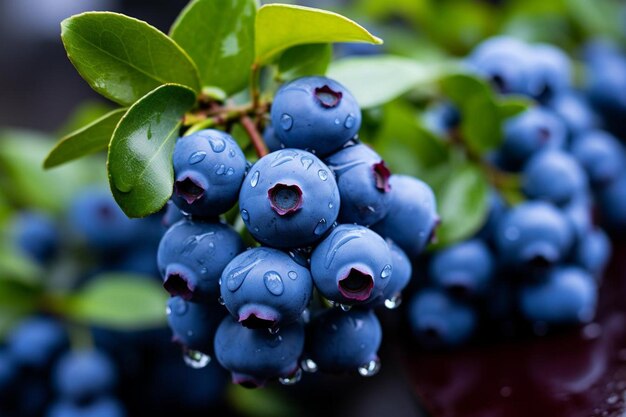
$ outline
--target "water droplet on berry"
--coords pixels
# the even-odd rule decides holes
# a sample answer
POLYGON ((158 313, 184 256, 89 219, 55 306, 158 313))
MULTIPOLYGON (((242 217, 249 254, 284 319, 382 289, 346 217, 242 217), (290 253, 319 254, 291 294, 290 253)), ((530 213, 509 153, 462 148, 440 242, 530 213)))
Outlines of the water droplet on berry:
POLYGON ((224 175, 226 171, 226 168, 224 164, 219 164, 215 166, 215 174, 218 175, 224 175))
POLYGON ((244 221, 244 222, 248 222, 250 217, 249 214, 249 212, 247 210, 243 209, 240 214, 241 214, 241 216, 244 221))
POLYGON ((298 368, 293 374, 285 377, 281 377, 279 378, 279 382, 283 385, 289 386, 294 385, 300 381, 302 377, 302 370, 298 368))
POLYGON ((210 146, 215 153, 220 153, 224 151, 226 147, 226 146, 225 142, 221 139, 217 138, 210 138, 212 137, 208 138, 210 146))
POLYGON ((347 312, 351 310, 352 306, 344 304, 340 304, 339 307, 340 307, 342 311, 347 312))
POLYGON ((312 158, 305 156, 304 155, 301 159, 301 162, 304 168, 306 169, 310 168, 310 167, 313 163, 314 162, 312 158))
POLYGON ((331 202, 328 203, 328 208, 331 209, 334 207, 333 203, 331 202))
POLYGON ((280 124, 283 130, 288 131, 292 128, 293 124, 293 117, 288 114, 283 114, 280 120, 280 124))
POLYGON ((377 358, 363 365, 358 368, 358 371, 360 375, 366 377, 370 377, 376 375, 379 371, 381 366, 380 362, 381 361, 377 358))
POLYGON ((352 114, 351 114, 347 116, 344 123, 344 127, 348 129, 350 129, 354 126, 355 122, 355 119, 352 114))
POLYGON ((218 303, 221 305, 225 305, 225 301, 224 301, 223 297, 220 296, 218 299, 218 303))
POLYGON ((166 308, 166 313, 168 316, 172 314, 172 311, 170 307, 168 305, 166 308))
POLYGON ((341 123, 339 119, 337 117, 334 121, 335 125, 339 125, 341 123))
POLYGON ((275 335, 270 335, 270 336, 267 340, 267 345, 271 347, 271 348, 275 348, 279 346, 282 343, 283 339, 281 335, 277 334, 275 335))
POLYGON ((233 175, 235 172, 235 170, 231 167, 229 167, 226 172, 226 175, 229 176, 233 175))
POLYGON ((250 182, 251 187, 255 188, 258 183, 260 174, 259 175, 259 171, 256 171, 252 176, 250 182))
POLYGON ((168 306, 169 311, 170 309, 170 314, 173 313, 177 315, 183 315, 187 312, 188 308, 188 306, 187 301, 181 298, 175 298, 171 300, 171 302, 170 306, 168 306))
POLYGON ((280 328, 278 327, 269 327, 268 330, 271 335, 276 335, 280 332, 280 328))
POLYGON ((385 300, 384 302, 384 306, 388 309, 392 310, 397 308, 401 305, 402 301, 401 293, 397 293, 399 294, 396 294, 390 298, 385 300))
POLYGON ((202 151, 196 151, 191 154, 188 160, 189 164, 193 165, 198 163, 204 160, 206 156, 206 152, 202 151))
POLYGON ((183 351, 183 359, 186 364, 192 368, 196 369, 200 369, 205 367, 211 362, 211 357, 199 351, 189 349, 185 348, 183 351))
POLYGON ((328 178, 328 172, 325 170, 319 170, 318 173, 319 178, 323 181, 326 181, 328 178))
POLYGON ((293 280, 297 279, 298 275, 295 271, 289 271, 288 273, 288 277, 293 280))
POLYGON ((314 232, 315 235, 321 235, 326 230, 327 222, 324 218, 322 218, 315 227, 314 232))
POLYGON ((246 265, 236 268, 229 273, 226 284, 228 289, 232 292, 234 292, 240 288, 247 275, 262 259, 257 257, 250 263, 246 265))
POLYGON ((273 271, 267 271, 263 277, 264 283, 269 292, 274 295, 279 296, 283 294, 284 290, 284 284, 281 277, 277 272, 273 271))
POLYGON ((392 266, 389 264, 388 264, 384 266, 381 272, 381 278, 384 279, 385 279, 391 276, 392 272, 392 266))
POLYGON ((209 270, 205 267, 204 267, 200 269, 200 273, 203 275, 207 273, 208 271, 209 270))
POLYGON ((229 152, 229 155, 231 158, 236 156, 236 154, 234 150, 232 148, 229 152))
POLYGON ((313 373, 317 372, 318 368, 318 365, 311 359, 303 359, 301 362, 301 366, 302 370, 308 373, 313 373))
POLYGON ((305 324, 307 324, 310 322, 311 316, 310 310, 307 308, 302 312, 301 317, 305 324))

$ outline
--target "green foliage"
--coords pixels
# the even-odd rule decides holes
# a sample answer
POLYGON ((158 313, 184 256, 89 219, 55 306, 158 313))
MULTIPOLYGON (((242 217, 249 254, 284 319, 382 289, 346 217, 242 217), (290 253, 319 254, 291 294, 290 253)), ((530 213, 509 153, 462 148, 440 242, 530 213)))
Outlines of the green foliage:
POLYGON ((62 22, 62 39, 69 58, 81 75, 95 91, 122 105, 130 105, 155 88, 165 83, 178 83, 189 87, 198 93, 200 89, 200 81, 196 67, 184 51, 162 32, 142 21, 119 14, 108 12, 90 12, 70 17, 62 22))
POLYGON ((254 57, 254 24, 257 6, 257 0, 192 0, 180 14, 170 31, 171 38, 186 51, 198 67, 202 85, 219 88, 229 95, 243 89, 249 80, 250 70, 254 57))
POLYGON ((311 75, 321 75, 325 74, 332 59, 332 45, 328 43, 320 44, 308 44, 295 46, 288 49, 282 53, 277 62, 278 72, 278 78, 286 81, 294 79, 299 77, 311 75))
POLYGON ((255 61, 258 65, 266 64, 283 51, 293 46, 314 43, 349 42, 366 42, 376 44, 382 44, 382 40, 372 35, 365 29, 353 21, 341 15, 328 11, 306 7, 282 4, 268 4, 261 7, 257 14, 256 21, 255 52, 256 56, 255 61))
POLYGON ((157 88, 135 103, 123 117, 115 130, 109 148, 107 164, 111 189, 118 204, 129 217, 142 217, 158 211, 167 201, 172 193, 173 181, 172 152, 182 124, 182 117, 195 104, 195 93, 187 87, 173 84, 167 84, 157 88))
POLYGON ((267 388, 263 390, 253 390, 247 389, 235 384, 230 384, 226 396, 231 406, 242 416, 261 417, 287 417, 301 415, 301 412, 296 404, 295 404, 280 391, 274 390, 267 388))

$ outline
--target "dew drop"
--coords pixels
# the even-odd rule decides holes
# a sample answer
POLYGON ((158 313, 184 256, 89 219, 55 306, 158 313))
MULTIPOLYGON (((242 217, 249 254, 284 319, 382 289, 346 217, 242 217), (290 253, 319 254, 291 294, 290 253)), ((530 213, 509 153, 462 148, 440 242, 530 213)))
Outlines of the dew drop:
POLYGON ((302 377, 302 370, 298 368, 294 374, 284 377, 280 377, 279 380, 280 384, 288 386, 294 385, 300 381, 302 377))
POLYGON ((334 207, 333 203, 331 202, 328 203, 328 208, 331 209, 334 207))
POLYGON ((401 305, 402 301, 402 297, 400 293, 398 293, 391 297, 391 298, 387 299, 384 301, 384 305, 387 309, 392 310, 397 308, 401 305))
POLYGON ((328 178, 328 172, 325 170, 319 170, 318 173, 319 178, 323 181, 326 181, 328 178))
POLYGON ((288 114, 283 114, 280 120, 280 124, 283 130, 288 131, 292 128, 293 124, 293 117, 288 114))
POLYGON ((326 221, 323 217, 317 224, 314 230, 314 234, 319 236, 319 235, 323 234, 326 229, 327 222, 326 221))
POLYGON ((303 359, 301 362, 301 366, 302 370, 308 373, 313 373, 317 372, 318 368, 318 365, 311 359, 306 358, 308 359, 303 359))
POLYGON ((226 146, 225 142, 221 139, 217 138, 210 138, 212 137, 208 138, 209 143, 212 149, 215 153, 220 153, 224 151, 226 147, 226 146))
POLYGON ((346 118, 344 123, 344 127, 348 129, 351 129, 353 126, 354 128, 355 120, 355 119, 352 114, 349 114, 346 118))
POLYGON ((335 125, 339 125, 341 123, 339 119, 337 117, 334 121, 335 125))
POLYGON ((224 175, 226 171, 226 168, 224 164, 219 164, 215 166, 215 174, 218 175, 224 175))
POLYGON ((186 364, 192 368, 196 369, 200 369, 205 367, 211 362, 211 357, 199 351, 189 349, 185 348, 183 351, 183 359, 186 364))
POLYGON ((268 291, 272 294, 278 296, 282 295, 284 291, 284 284, 281 277, 277 272, 273 271, 269 271, 264 274, 263 279, 265 285, 268 291))
POLYGON ((236 154, 234 150, 232 148, 229 152, 229 156, 232 158, 236 156, 236 154))
POLYGON ((268 330, 271 335, 276 335, 280 332, 280 328, 278 327, 269 327, 268 330))
POLYGON ((220 296, 218 299, 218 303, 221 305, 225 305, 225 301, 224 301, 223 297, 220 296))
POLYGON ((200 270, 200 272, 202 275, 207 274, 208 270, 206 267, 202 267, 200 270))
POLYGON ((259 171, 256 171, 252 176, 250 182, 251 187, 256 187, 258 183, 260 174, 259 175, 259 171))
POLYGON ((202 151, 196 151, 191 154, 188 160, 189 164, 193 165, 198 163, 204 160, 206 156, 206 152, 202 151))
POLYGON ((310 322, 311 317, 311 313, 309 309, 307 308, 302 312, 301 317, 304 323, 307 324, 310 322))
POLYGON ((250 217, 249 214, 249 212, 247 210, 243 209, 240 214, 241 214, 241 216, 244 221, 244 222, 248 222, 250 217))
POLYGON ((352 306, 344 304, 340 304, 339 307, 340 307, 342 311, 347 312, 351 310, 352 306))
POLYGON ((229 273, 226 284, 228 289, 232 292, 236 291, 240 288, 248 274, 256 265, 262 261, 262 258, 256 258, 250 263, 236 268, 229 273))
POLYGON ((389 264, 388 264, 384 266, 381 272, 381 278, 384 279, 389 278, 392 274, 392 266, 389 264))
POLYGON ((170 310, 170 314, 173 313, 180 316, 180 315, 184 315, 188 310, 188 306, 187 301, 181 298, 173 298, 169 307, 167 308, 170 310))
POLYGON ((360 375, 366 377, 370 377, 376 375, 379 371, 381 366, 380 362, 381 361, 377 358, 363 365, 358 368, 358 371, 360 375))
POLYGON ((310 168, 310 167, 313 163, 314 162, 312 158, 306 156, 302 156, 304 157, 301 157, 301 162, 304 168, 306 169, 310 168))
POLYGON ((231 167, 229 167, 226 172, 226 175, 229 176, 233 175, 235 172, 235 170, 231 167))
POLYGON ((298 276, 298 274, 294 271, 289 271, 288 273, 288 277, 293 280, 296 280, 298 276))
POLYGON ((281 335, 275 334, 277 335, 270 335, 270 337, 265 341, 267 341, 267 345, 272 348, 276 348, 277 347, 282 343, 283 339, 281 335))
POLYGON ((172 314, 172 311, 170 307, 168 305, 166 308, 166 313, 168 316, 172 314))
POLYGON ((619 399, 617 395, 615 394, 614 394, 607 398, 606 402, 610 405, 613 405, 617 403, 619 399))

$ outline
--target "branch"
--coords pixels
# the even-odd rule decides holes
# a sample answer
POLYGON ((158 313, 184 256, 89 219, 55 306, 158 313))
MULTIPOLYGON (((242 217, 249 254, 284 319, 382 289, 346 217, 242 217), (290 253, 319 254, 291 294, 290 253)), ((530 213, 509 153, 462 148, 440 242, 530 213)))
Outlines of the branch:
POLYGON ((258 157, 260 158, 268 154, 269 152, 265 143, 254 122, 248 115, 241 116, 240 122, 242 126, 245 130, 248 135, 258 157))

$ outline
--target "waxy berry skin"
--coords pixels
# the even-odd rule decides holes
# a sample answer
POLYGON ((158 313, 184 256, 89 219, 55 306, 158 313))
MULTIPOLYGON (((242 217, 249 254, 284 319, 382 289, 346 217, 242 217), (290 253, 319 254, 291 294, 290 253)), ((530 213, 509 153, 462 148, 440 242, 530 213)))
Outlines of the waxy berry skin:
POLYGON ((278 328, 296 321, 301 317, 311 298, 313 290, 313 285, 311 275, 308 269, 300 265, 286 253, 279 250, 265 247, 259 247, 247 250, 236 257, 225 267, 221 280, 221 294, 224 305, 233 316, 246 327, 255 328, 278 328))
POLYGON ((588 176, 590 183, 597 187, 603 187, 615 181, 624 170, 626 162, 626 155, 623 146, 617 138, 607 132, 596 130, 586 132, 575 137, 572 144, 571 149, 572 154, 584 169, 588 176))
POLYGON ((398 308, 403 297, 401 293, 411 280, 413 272, 411 261, 401 248, 395 244, 390 240, 385 240, 389 248, 392 260, 392 274, 387 285, 383 290, 382 294, 363 305, 363 307, 374 308, 384 305, 390 309, 398 308))
POLYGON ((190 219, 183 219, 175 224, 165 233, 160 242, 157 254, 157 261, 159 270, 164 280, 164 287, 173 296, 179 296, 189 300, 205 300, 211 297, 217 299, 219 292, 219 279, 225 266, 238 254, 244 250, 244 246, 240 236, 229 225, 217 222, 207 222, 190 219))
POLYGON ((84 350, 80 351, 71 351, 64 354, 55 365, 53 373, 53 380, 56 390, 63 398, 78 402, 89 400, 101 395, 109 393, 114 387, 117 381, 117 371, 114 364, 109 357, 99 350, 84 350))
POLYGON ((279 248, 292 248, 309 246, 320 240, 331 227, 337 218, 340 207, 340 197, 335 178, 329 167, 311 153, 297 149, 285 149, 268 154, 257 161, 250 169, 241 188, 239 199, 240 214, 251 235, 264 245, 279 248))
POLYGON ((323 77, 314 76, 300 78, 283 85, 275 95, 271 110, 272 125, 275 130, 275 134, 283 146, 287 148, 295 148, 307 150, 321 157, 328 155, 341 148, 344 144, 358 133, 361 123, 361 111, 355 99, 347 89, 336 81, 323 77))
POLYGON ((51 365, 61 352, 65 350, 69 344, 68 336, 63 326, 58 322, 50 318, 38 317, 33 317, 22 321, 7 335, 7 348, 14 360, 22 366, 35 369, 43 369, 51 365))
POLYGON ((228 134, 219 130, 207 129, 179 138, 174 148, 173 159, 175 183, 172 199, 181 210, 192 215, 203 218, 211 218, 226 212, 235 205, 241 184, 246 173, 247 162, 241 149, 233 138, 228 134))
POLYGON ((191 301, 187 301, 180 297, 171 297, 167 303, 167 318, 169 326, 172 331, 172 339, 187 349, 195 350, 208 354, 212 353, 214 335, 221 319, 226 315, 224 309, 216 303, 196 303, 191 301))

